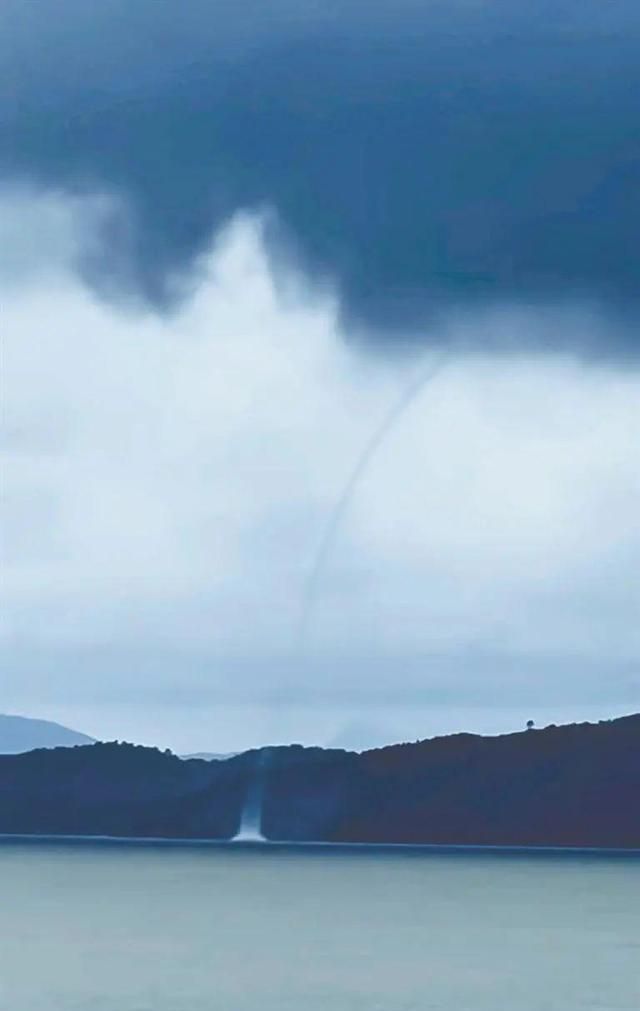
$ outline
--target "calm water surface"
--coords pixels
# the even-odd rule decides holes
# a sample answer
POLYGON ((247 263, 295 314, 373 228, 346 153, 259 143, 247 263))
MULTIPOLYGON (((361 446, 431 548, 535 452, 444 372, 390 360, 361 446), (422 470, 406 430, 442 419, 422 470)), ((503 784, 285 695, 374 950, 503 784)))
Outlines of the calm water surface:
POLYGON ((0 1007, 9 1011, 429 1011, 577 1011, 586 1009, 637 1011, 640 1007, 640 861, 633 858, 442 853, 271 848, 119 846, 3 842, 0 847, 0 1007))

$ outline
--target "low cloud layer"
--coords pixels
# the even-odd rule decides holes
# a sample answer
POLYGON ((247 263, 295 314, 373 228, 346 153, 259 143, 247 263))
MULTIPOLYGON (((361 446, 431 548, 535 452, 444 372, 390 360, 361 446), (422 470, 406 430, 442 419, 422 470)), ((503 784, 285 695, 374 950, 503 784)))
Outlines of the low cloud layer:
POLYGON ((128 204, 127 226, 111 223, 103 235, 108 254, 89 257, 84 269, 99 289, 135 291, 164 306, 175 299, 213 233, 246 207, 275 207, 280 225, 271 240, 296 257, 312 277, 335 281, 343 321, 388 351, 400 339, 434 343, 450 333, 441 323, 452 307, 473 312, 504 306, 591 307, 610 319, 594 346, 581 328, 523 328, 518 338, 551 349, 627 359, 638 355, 640 149, 637 128, 639 9, 635 0, 603 4, 600 0, 400 2, 290 3, 264 4, 167 0, 114 1, 96 8, 76 0, 3 0, 0 38, 5 104, 0 130, 0 174, 7 183, 38 182, 72 192, 100 190, 116 194, 128 204))
POLYGON ((78 273, 114 211, 106 198, 70 199, 23 190, 2 200, 0 218, 14 256, 0 262, 4 331, 2 667, 5 708, 67 718, 96 735, 149 736, 149 725, 184 749, 246 746, 270 736, 344 741, 344 732, 414 736, 464 726, 470 710, 483 711, 482 728, 543 714, 605 714, 634 707, 638 689, 640 379, 637 372, 587 364, 574 357, 471 353, 489 334, 502 336, 501 344, 533 347, 559 331, 569 346, 587 332, 604 342, 606 322, 577 310, 492 309, 475 316, 452 311, 442 321, 441 340, 459 348, 398 420, 355 489, 323 569, 305 643, 294 643, 305 587, 330 512, 372 431, 434 352, 384 362, 345 342, 335 290, 319 291, 268 257, 260 215, 240 214, 210 244, 198 263, 194 290, 172 314, 159 314, 136 302, 118 306, 100 299, 78 273))

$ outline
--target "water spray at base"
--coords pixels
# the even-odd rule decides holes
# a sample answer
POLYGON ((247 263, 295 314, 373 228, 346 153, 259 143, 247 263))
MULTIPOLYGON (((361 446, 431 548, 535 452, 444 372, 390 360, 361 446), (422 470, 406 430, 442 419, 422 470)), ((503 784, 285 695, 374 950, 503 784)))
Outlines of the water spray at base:
POLYGON ((256 766, 251 772, 245 802, 242 810, 240 825, 237 833, 233 838, 232 842, 263 843, 268 841, 262 832, 262 819, 265 777, 266 751, 258 752, 256 766))

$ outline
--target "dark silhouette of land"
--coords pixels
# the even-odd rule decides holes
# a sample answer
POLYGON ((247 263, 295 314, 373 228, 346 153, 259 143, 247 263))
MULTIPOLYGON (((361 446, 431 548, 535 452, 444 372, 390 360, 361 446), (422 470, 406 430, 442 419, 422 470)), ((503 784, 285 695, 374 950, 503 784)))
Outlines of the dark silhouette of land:
POLYGON ((640 714, 615 720, 526 731, 498 737, 461 734, 358 753, 293 746, 246 753, 218 762, 180 759, 170 753, 126 744, 109 743, 0 757, 0 832, 16 834, 66 834, 195 839, 230 839, 237 831, 246 797, 259 763, 263 782, 262 831, 271 840, 478 845, 640 848, 640 714))

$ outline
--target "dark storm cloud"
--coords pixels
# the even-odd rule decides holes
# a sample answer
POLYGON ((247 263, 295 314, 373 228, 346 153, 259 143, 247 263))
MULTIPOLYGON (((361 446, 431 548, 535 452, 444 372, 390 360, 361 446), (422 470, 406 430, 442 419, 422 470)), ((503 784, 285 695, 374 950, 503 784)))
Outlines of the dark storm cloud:
MULTIPOLYGON (((0 52, 5 80, 0 162, 2 176, 61 186, 112 189, 126 197, 132 219, 120 237, 116 226, 111 241, 129 248, 127 269, 153 298, 167 297, 169 278, 188 268, 215 228, 241 206, 274 206, 285 233, 308 270, 335 277, 340 282, 347 317, 388 335, 429 320, 437 307, 490 303, 582 301, 605 307, 617 321, 606 340, 632 351, 640 344, 633 321, 640 299, 640 259, 637 248, 640 219, 640 9, 634 0, 602 4, 601 0, 422 2, 277 3, 140 0, 92 6, 78 0, 4 0, 0 52)), ((109 258, 92 269, 106 272, 118 258, 109 258)))

